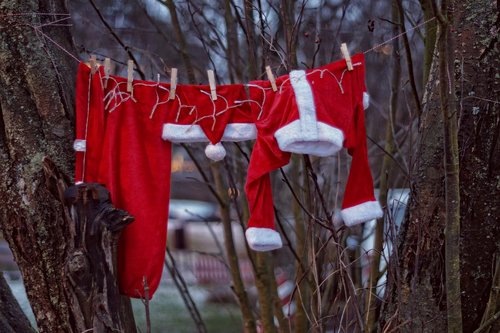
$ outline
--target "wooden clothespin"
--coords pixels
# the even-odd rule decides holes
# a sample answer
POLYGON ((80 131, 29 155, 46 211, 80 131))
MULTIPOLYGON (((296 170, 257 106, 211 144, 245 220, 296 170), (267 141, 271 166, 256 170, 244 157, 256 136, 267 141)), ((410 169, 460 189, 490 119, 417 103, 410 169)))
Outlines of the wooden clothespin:
POLYGON ((177 78, 177 68, 172 68, 171 71, 171 75, 169 96, 168 100, 172 100, 175 99, 176 92, 177 78))
POLYGON ((105 58, 104 63, 104 72, 105 76, 104 87, 107 88, 108 80, 110 75, 111 69, 111 65, 110 58, 105 58))
POLYGON ((214 73, 213 70, 207 70, 211 95, 211 97, 213 101, 217 100, 216 86, 214 73))
POLYGON ((98 69, 98 67, 97 60, 95 55, 91 55, 90 60, 91 75, 95 74, 98 69))
POLYGON ((346 43, 342 43, 341 46, 341 51, 342 55, 346 61, 347 67, 349 71, 352 71, 353 69, 352 61, 347 47, 346 43))
POLYGON ((270 66, 266 66, 266 71, 268 79, 271 83, 272 89, 275 93, 277 90, 277 88, 276 81, 270 66))
POLYGON ((134 64, 133 60, 128 60, 127 75, 127 92, 133 92, 133 78, 134 64))

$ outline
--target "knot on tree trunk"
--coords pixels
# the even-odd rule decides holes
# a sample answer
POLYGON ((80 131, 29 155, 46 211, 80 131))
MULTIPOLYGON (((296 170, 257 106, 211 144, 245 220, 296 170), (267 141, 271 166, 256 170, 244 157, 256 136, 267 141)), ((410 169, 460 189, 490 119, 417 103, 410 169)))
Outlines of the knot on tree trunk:
MULTIPOLYGON (((120 295, 116 278, 116 249, 119 235, 125 226, 133 222, 134 218, 124 211, 112 206, 109 191, 101 185, 93 183, 86 183, 68 187, 64 192, 63 198, 69 220, 72 239, 65 268, 69 289, 69 297, 72 298, 73 313, 81 313, 81 318, 75 318, 79 331, 92 329, 96 332, 109 332, 124 331, 125 323, 128 318, 124 318, 123 300, 120 295)), ((57 193, 61 191, 53 191, 57 193)))

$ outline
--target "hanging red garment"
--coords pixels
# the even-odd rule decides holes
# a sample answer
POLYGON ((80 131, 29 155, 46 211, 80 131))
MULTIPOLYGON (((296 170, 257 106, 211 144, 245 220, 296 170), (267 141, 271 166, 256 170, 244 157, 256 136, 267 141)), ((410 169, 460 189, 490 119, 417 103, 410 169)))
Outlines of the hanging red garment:
POLYGON ((215 161, 223 159, 226 153, 220 141, 228 141, 235 142, 256 139, 255 117, 249 104, 244 85, 238 84, 217 86, 217 99, 213 101, 210 92, 210 87, 205 85, 181 85, 177 86, 175 99, 169 105, 168 119, 163 128, 163 138, 172 142, 190 143, 195 142, 210 142, 205 150, 206 156, 215 161))
POLYGON ((354 69, 348 72, 344 59, 316 69, 304 70, 295 70, 276 79, 278 91, 274 92, 269 81, 254 81, 248 85, 253 107, 259 115, 256 124, 258 135, 251 157, 245 189, 247 194, 251 214, 246 235, 250 248, 259 251, 267 251, 279 248, 283 245, 279 233, 275 231, 272 193, 269 172, 288 164, 291 152, 319 156, 331 156, 345 146, 352 157, 351 167, 343 199, 341 215, 346 225, 350 226, 381 217, 384 213, 374 196, 373 182, 368 162, 364 121, 365 88, 364 77, 364 58, 362 54, 352 56, 354 69))
POLYGON ((152 297, 159 284, 163 269, 165 252, 170 188, 171 144, 161 138, 162 128, 166 115, 165 101, 168 97, 168 91, 161 85, 150 82, 135 80, 132 94, 126 91, 127 83, 125 78, 111 76, 105 89, 102 70, 90 75, 90 68, 80 63, 77 79, 76 114, 76 130, 75 151, 77 149, 75 177, 75 182, 95 182, 104 184, 110 192, 112 201, 115 206, 129 212, 136 220, 124 229, 119 240, 117 260, 118 272, 118 281, 121 293, 130 297, 144 297, 144 277, 149 287, 149 296, 152 297))

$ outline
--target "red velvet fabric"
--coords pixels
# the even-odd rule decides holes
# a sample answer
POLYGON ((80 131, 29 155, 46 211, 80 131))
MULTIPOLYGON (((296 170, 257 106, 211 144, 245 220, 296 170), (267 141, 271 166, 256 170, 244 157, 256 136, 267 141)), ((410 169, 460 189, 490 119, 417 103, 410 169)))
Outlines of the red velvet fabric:
MULTIPOLYGON (((172 102, 168 103, 169 110, 166 123, 180 125, 197 125, 201 127, 207 139, 198 141, 209 141, 213 144, 220 142, 222 138, 227 125, 231 123, 245 123, 252 124, 254 121, 249 104, 243 102, 247 97, 244 85, 240 84, 232 85, 220 85, 216 87, 217 94, 218 98, 214 101, 212 100, 209 86, 203 85, 178 85, 176 89, 176 98, 172 102)), ((188 140, 192 143, 196 140, 188 140)))
MULTIPOLYGON (((347 148, 352 157, 349 179, 346 186, 343 199, 342 208, 348 208, 369 201, 375 201, 372 178, 367 158, 366 137, 364 122, 363 95, 365 90, 364 77, 364 58, 362 54, 352 56, 353 63, 359 63, 352 71, 346 71, 346 64, 344 59, 316 69, 306 70, 308 83, 312 90, 317 121, 327 124, 338 129, 343 133, 344 139, 343 146, 347 148)), ((281 151, 275 136, 277 130, 300 118, 294 89, 291 84, 289 74, 276 78, 278 91, 274 92, 267 81, 254 81, 249 84, 250 98, 257 102, 252 104, 255 113, 262 115, 256 122, 258 133, 256 142, 251 157, 245 189, 247 196, 251 215, 247 227, 266 228, 274 229, 274 214, 271 185, 268 173, 289 163, 290 153, 281 151)))
POLYGON ((161 139, 162 126, 166 119, 166 104, 160 104, 154 107, 158 100, 164 100, 168 92, 152 83, 144 81, 134 81, 133 97, 126 90, 126 79, 113 76, 108 80, 107 88, 103 86, 102 70, 92 76, 89 92, 88 85, 90 69, 82 63, 78 70, 76 108, 77 113, 76 124, 77 138, 86 138, 87 153, 77 153, 75 180, 84 175, 83 182, 97 182, 105 185, 110 192, 113 204, 117 207, 125 210, 135 217, 135 221, 124 229, 119 240, 118 251, 118 280, 121 293, 131 297, 145 297, 143 282, 145 278, 149 287, 149 298, 153 295, 159 285, 164 263, 170 188, 171 143, 161 139), (90 109, 87 102, 90 94, 90 109))
MULTIPOLYGON (((104 130, 104 113, 102 109, 103 92, 99 75, 90 75, 90 69, 87 65, 80 63, 77 71, 76 90, 76 124, 75 135, 77 140, 84 140, 102 137, 104 130)), ((82 152, 76 151, 75 178, 75 182, 83 182, 89 180, 97 180, 98 174, 99 163, 102 151, 102 144, 97 145, 87 145, 86 151, 82 152)))

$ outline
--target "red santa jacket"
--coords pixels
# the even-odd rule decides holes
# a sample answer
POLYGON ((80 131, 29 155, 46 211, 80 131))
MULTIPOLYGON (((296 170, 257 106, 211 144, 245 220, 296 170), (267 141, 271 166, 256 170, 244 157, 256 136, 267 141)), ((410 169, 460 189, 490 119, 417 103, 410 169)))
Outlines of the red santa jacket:
POLYGON ((373 182, 367 158, 367 152, 363 102, 365 94, 364 73, 364 58, 361 53, 352 57, 354 71, 348 71, 344 59, 319 68, 310 70, 296 70, 287 75, 277 78, 278 91, 274 93, 268 81, 254 81, 249 84, 250 98, 258 116, 256 123, 258 134, 249 165, 246 189, 251 214, 246 235, 250 247, 255 250, 266 251, 282 247, 280 235, 275 231, 273 202, 269 172, 287 164, 290 158, 290 152, 320 156, 328 156, 334 154, 343 147, 347 148, 352 160, 350 171, 343 199, 341 215, 346 225, 350 226, 381 217, 383 213, 381 207, 374 197, 373 182))

